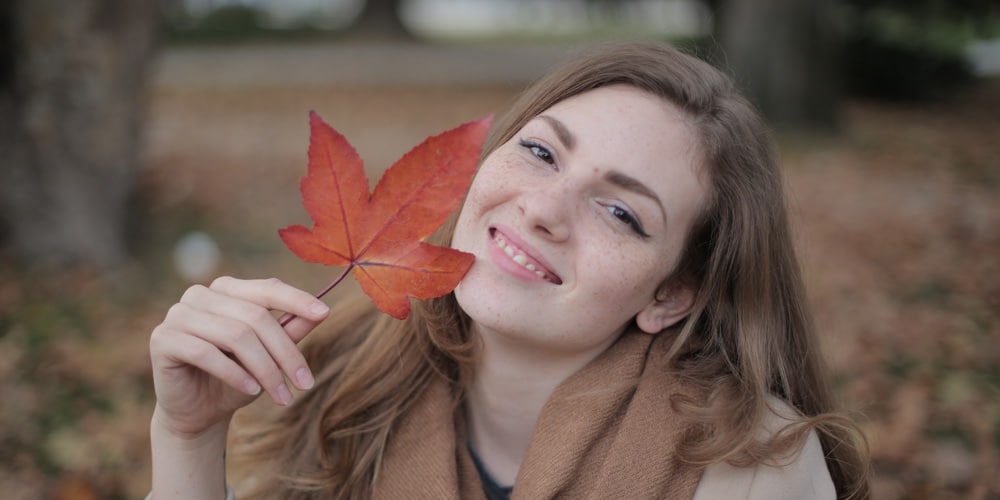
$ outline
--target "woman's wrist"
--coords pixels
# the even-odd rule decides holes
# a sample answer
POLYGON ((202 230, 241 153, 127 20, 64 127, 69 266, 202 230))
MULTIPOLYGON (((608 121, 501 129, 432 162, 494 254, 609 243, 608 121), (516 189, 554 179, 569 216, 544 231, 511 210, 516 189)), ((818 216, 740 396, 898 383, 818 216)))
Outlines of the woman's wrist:
POLYGON ((161 438, 169 441, 180 447, 192 450, 206 446, 213 446, 221 443, 224 447, 229 425, 229 419, 222 420, 202 430, 194 431, 185 428, 172 422, 169 418, 165 416, 161 407, 157 405, 154 410, 151 421, 151 435, 155 433, 161 438))
POLYGON ((222 421, 196 434, 179 432, 163 419, 157 408, 154 412, 151 422, 150 435, 152 450, 153 474, 153 498, 220 499, 225 498, 226 442, 229 424, 228 420, 222 421))

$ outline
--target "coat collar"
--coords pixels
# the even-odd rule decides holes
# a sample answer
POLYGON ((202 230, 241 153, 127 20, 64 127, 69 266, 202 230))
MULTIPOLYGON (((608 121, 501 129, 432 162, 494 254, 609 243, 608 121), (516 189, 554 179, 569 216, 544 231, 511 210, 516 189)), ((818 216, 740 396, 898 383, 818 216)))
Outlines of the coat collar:
MULTIPOLYGON (((692 498, 703 469, 677 461, 674 451, 687 431, 670 402, 673 394, 694 394, 663 367, 672 336, 666 332, 656 335, 628 331, 601 355, 557 386, 541 412, 514 487, 512 499, 587 498, 692 498)), ((454 404, 452 384, 440 377, 431 383, 412 408, 394 425, 375 484, 375 498, 484 499, 483 490, 467 448, 463 411, 454 404)))

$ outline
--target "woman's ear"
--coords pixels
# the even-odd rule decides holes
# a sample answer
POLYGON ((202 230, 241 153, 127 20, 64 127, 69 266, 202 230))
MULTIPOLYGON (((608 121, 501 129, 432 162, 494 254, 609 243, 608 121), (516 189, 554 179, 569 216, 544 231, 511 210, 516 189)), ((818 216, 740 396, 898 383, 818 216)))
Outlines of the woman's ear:
POLYGON ((676 286, 667 291, 663 291, 636 315, 636 325, 644 332, 650 334, 655 334, 675 324, 687 316, 694 304, 695 292, 690 286, 676 286))

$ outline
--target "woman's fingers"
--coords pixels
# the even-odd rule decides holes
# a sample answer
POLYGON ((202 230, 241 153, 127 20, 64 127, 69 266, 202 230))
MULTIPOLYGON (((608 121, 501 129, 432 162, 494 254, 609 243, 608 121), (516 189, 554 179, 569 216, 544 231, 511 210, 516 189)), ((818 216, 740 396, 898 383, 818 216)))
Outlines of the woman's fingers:
POLYGON ((296 344, 330 313, 328 307, 310 294, 275 279, 243 280, 225 277, 215 280, 210 287, 198 285, 189 288, 178 303, 169 310, 163 324, 154 331, 152 348, 154 355, 159 352, 159 359, 194 366, 240 392, 252 395, 263 388, 277 404, 288 404, 292 396, 285 378, 298 388, 305 391, 313 386, 315 380, 296 344), (273 314, 273 310, 286 311, 298 317, 287 328, 283 328, 273 314))
POLYGON ((291 393, 285 382, 285 375, 294 381, 306 365, 304 359, 293 343, 266 310, 261 309, 262 313, 251 313, 252 318, 241 316, 234 317, 218 313, 228 308, 233 309, 249 308, 239 301, 225 296, 213 298, 213 312, 207 312, 193 307, 183 302, 174 306, 170 312, 179 319, 174 327, 213 345, 222 352, 231 354, 260 384, 276 403, 284 405, 291 401, 291 393))
POLYGON ((278 319, 279 324, 283 326, 288 335, 295 343, 302 339, 317 326, 319 322, 307 319, 287 312, 278 319))
MULTIPOLYGON (((285 329, 281 327, 269 309, 259 304, 200 287, 192 287, 182 299, 182 304, 197 304, 197 309, 206 310, 216 317, 213 329, 204 333, 211 333, 213 337, 205 339, 221 343, 218 345, 234 348, 241 343, 259 343, 296 387, 303 390, 311 388, 313 384, 313 377, 303 356, 285 329), (220 324, 224 320, 228 321, 220 324)), ((278 391, 283 397, 290 394, 283 382, 279 387, 265 386, 269 391, 278 391)), ((256 351, 246 351, 248 356, 253 356, 256 351)), ((238 356, 238 352, 230 351, 238 356)))
MULTIPOLYGON (((286 284, 275 278, 259 280, 240 280, 229 277, 220 277, 213 282, 210 288, 222 294, 245 300, 262 306, 270 310, 277 310, 289 313, 304 319, 313 326, 327 316, 329 309, 323 302, 306 292, 286 284)), ((295 332, 301 335, 291 339, 297 343, 311 328, 305 329, 298 327, 295 332)))
POLYGON ((294 343, 298 343, 322 321, 329 313, 329 307, 309 293, 291 286, 275 278, 256 280, 241 280, 229 277, 219 277, 212 283, 211 289, 220 293, 243 299, 263 306, 271 310, 278 310, 286 313, 279 318, 279 324, 284 325, 285 330, 294 343))
POLYGON ((255 396, 259 394, 262 388, 254 376, 249 373, 234 360, 220 351, 218 347, 192 335, 178 335, 177 332, 166 331, 161 327, 154 330, 151 340, 151 349, 165 357, 187 365, 193 366, 220 380, 234 389, 250 396, 255 396))

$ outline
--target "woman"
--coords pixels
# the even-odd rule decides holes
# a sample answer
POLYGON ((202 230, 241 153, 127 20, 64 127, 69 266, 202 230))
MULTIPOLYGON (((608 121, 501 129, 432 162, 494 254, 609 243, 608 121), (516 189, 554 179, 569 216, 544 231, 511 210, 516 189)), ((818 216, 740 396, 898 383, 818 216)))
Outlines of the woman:
POLYGON ((344 300, 333 313, 307 293, 274 280, 246 281, 229 278, 189 289, 152 334, 151 349, 157 398, 151 429, 154 463, 154 494, 166 498, 224 498, 226 437, 233 412, 264 392, 284 409, 239 427, 236 456, 250 466, 247 480, 239 483, 242 498, 789 498, 868 498, 868 465, 854 425, 833 411, 788 229, 778 164, 763 122, 723 75, 703 62, 656 43, 609 46, 567 64, 528 89, 487 137, 480 167, 461 210, 436 236, 439 242, 475 254, 476 263, 452 295, 416 304, 410 317, 402 322, 377 314, 365 300, 344 300), (273 309, 301 316, 283 329, 274 319, 273 309), (323 320, 327 324, 299 350, 295 345, 323 320), (293 399, 285 379, 303 392, 293 399))

